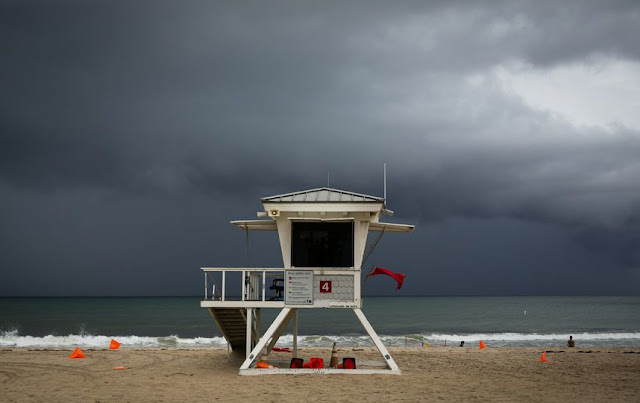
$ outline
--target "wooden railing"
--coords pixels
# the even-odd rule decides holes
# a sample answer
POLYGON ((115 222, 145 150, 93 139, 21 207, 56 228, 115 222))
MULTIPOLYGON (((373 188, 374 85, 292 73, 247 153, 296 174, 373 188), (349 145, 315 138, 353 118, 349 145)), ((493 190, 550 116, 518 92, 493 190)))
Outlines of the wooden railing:
POLYGON ((204 274, 204 300, 219 301, 257 301, 282 300, 284 296, 284 268, 201 268, 204 274), (228 273, 241 273, 240 284, 231 285, 232 288, 228 288, 228 273), (241 291, 239 297, 235 294, 226 291, 229 290, 241 291))

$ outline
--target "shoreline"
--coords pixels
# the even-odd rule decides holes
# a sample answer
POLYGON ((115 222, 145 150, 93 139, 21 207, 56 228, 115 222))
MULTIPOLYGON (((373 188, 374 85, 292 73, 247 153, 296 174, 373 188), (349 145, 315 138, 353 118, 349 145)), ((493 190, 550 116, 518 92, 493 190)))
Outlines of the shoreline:
MULTIPOLYGON (((538 333, 510 333, 434 334, 379 335, 387 347, 422 347, 425 343, 432 347, 457 347, 463 340, 466 347, 478 346, 480 339, 489 346, 497 348, 524 348, 546 346, 550 348, 566 348, 568 336, 572 334, 579 346, 594 348, 612 348, 625 347, 640 348, 640 332, 600 332, 591 333, 582 332, 542 334, 538 333)), ((17 330, 0 332, 0 349, 13 348, 43 348, 60 349, 80 347, 85 348, 101 348, 109 345, 111 339, 115 339, 128 347, 145 348, 226 348, 226 340, 221 336, 195 336, 191 337, 176 335, 153 336, 84 334, 50 334, 42 336, 20 335, 17 330)), ((374 346, 369 337, 363 334, 324 334, 303 334, 298 336, 298 347, 323 348, 329 347, 335 342, 339 345, 356 346, 364 348, 374 346)), ((280 347, 292 347, 292 334, 284 334, 279 341, 280 347)))
MULTIPOLYGON (((144 348, 124 346, 114 352, 105 348, 85 348, 86 359, 68 359, 72 349, 20 347, 0 348, 0 389, 3 401, 234 401, 249 399, 271 402, 314 400, 341 401, 420 401, 429 400, 462 401, 474 400, 489 401, 638 401, 640 397, 640 348, 636 347, 489 347, 482 351, 475 347, 389 347, 390 352, 402 371, 400 376, 378 375, 341 376, 337 375, 270 375, 247 377, 237 375, 241 359, 234 357, 228 362, 226 347, 180 347, 144 348), (538 362, 543 351, 547 351, 547 362, 538 362), (113 369, 122 366, 129 368, 125 370, 113 369)), ((339 357, 355 357, 357 361, 382 360, 375 348, 342 346, 338 351, 339 357)), ((306 359, 312 356, 323 357, 328 363, 330 348, 299 348, 299 356, 306 359)), ((287 363, 291 356, 287 353, 271 353, 269 361, 287 363)))
MULTIPOLYGON (((483 352, 476 344, 469 343, 462 347, 455 345, 436 345, 420 346, 416 345, 404 346, 386 346, 389 350, 403 353, 420 350, 436 352, 451 351, 465 351, 478 350, 485 353, 492 350, 511 352, 516 351, 560 353, 560 352, 577 353, 585 352, 577 350, 589 350, 606 353, 623 352, 627 350, 640 354, 640 346, 603 346, 581 345, 573 347, 551 345, 547 346, 494 346, 487 343, 487 347, 483 352)), ((15 352, 28 351, 72 352, 76 347, 80 347, 83 351, 93 351, 97 352, 106 351, 115 352, 107 347, 85 346, 79 345, 74 347, 66 346, 0 346, 0 351, 11 351, 15 352)), ((222 351, 227 352, 227 348, 219 346, 149 346, 127 346, 122 344, 117 351, 173 351, 222 351)), ((299 346, 297 350, 308 352, 322 352, 331 351, 331 345, 325 346, 299 346)), ((339 346, 339 351, 378 351, 372 346, 345 346, 339 346)))

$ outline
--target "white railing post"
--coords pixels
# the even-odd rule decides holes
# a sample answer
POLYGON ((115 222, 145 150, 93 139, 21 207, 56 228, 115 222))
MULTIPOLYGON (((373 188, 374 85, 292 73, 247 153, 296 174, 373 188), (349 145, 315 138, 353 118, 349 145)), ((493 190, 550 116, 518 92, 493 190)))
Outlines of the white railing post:
POLYGON ((279 268, 209 268, 202 268, 204 277, 204 300, 209 300, 209 295, 211 301, 226 301, 226 272, 237 273, 241 274, 241 298, 237 299, 232 295, 231 300, 236 300, 239 302, 260 301, 265 302, 269 301, 267 297, 267 279, 269 275, 274 275, 283 274, 286 270, 279 268), (221 284, 219 288, 214 275, 209 282, 208 274, 212 273, 217 273, 221 272, 221 284), (211 283, 211 290, 208 289, 211 283), (220 295, 215 295, 217 291, 220 295), (262 280, 259 279, 262 275, 262 280))
POLYGON ((226 271, 223 270, 222 273, 222 283, 221 300, 225 302, 226 281, 226 271))
POLYGON ((246 288, 245 279, 245 270, 242 270, 242 282, 241 280, 242 286, 242 294, 241 292, 242 299, 241 299, 244 303, 245 299, 245 292, 246 288))

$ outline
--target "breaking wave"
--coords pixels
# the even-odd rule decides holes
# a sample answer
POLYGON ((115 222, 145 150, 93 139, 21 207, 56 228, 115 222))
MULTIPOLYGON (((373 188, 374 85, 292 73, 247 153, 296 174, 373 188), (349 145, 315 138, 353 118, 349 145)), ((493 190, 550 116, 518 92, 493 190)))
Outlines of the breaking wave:
POLYGON ((158 337, 150 337, 130 335, 126 336, 118 335, 109 336, 103 335, 77 334, 63 335, 48 335, 40 337, 27 335, 21 336, 17 330, 9 330, 11 331, 0 332, 0 347, 71 347, 77 346, 84 347, 107 348, 112 338, 120 342, 123 346, 138 347, 185 347, 226 346, 226 340, 222 337, 216 337, 208 338, 202 337, 188 338, 184 338, 174 335, 158 337))
MULTIPOLYGON (((22 335, 16 330, 0 331, 0 348, 29 347, 67 348, 72 347, 108 348, 111 338, 117 339, 124 346, 142 348, 175 347, 226 347, 226 340, 222 337, 204 337, 184 338, 174 335, 155 337, 128 335, 101 335, 81 334, 36 336, 22 335)), ((435 333, 431 334, 415 334, 396 336, 380 336, 386 346, 422 346, 426 344, 432 346, 459 345, 460 341, 470 344, 482 340, 489 345, 500 347, 553 346, 565 346, 568 334, 506 333, 490 333, 448 334, 435 333)), ((619 346, 640 346, 640 332, 612 333, 602 332, 600 333, 578 333, 572 334, 578 346, 614 347, 619 346)), ((330 346, 335 342, 342 346, 366 347, 374 345, 367 335, 330 335, 326 336, 314 335, 303 335, 298 337, 298 345, 302 347, 321 347, 330 346)), ((292 347, 293 339, 292 334, 286 334, 279 338, 278 346, 292 347)))

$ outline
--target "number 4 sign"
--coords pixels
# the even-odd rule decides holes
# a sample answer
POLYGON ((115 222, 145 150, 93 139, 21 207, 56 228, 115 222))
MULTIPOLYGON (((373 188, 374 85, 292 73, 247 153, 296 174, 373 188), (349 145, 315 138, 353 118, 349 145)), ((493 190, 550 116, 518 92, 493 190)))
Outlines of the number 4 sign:
POLYGON ((320 293, 331 293, 332 291, 332 281, 320 281, 320 293))

